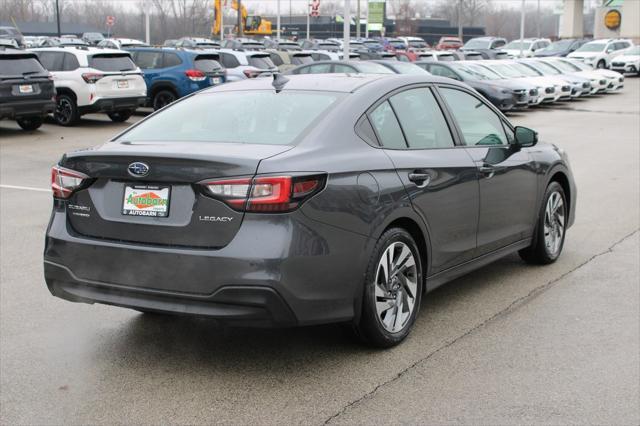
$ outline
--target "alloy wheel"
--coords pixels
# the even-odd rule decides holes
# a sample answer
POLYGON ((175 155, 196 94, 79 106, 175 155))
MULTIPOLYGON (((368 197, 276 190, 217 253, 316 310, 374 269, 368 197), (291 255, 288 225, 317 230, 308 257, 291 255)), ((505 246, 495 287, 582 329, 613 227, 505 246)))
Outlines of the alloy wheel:
POLYGON ((70 100, 66 98, 60 98, 56 106, 55 117, 58 122, 65 124, 69 123, 73 114, 73 106, 70 100))
POLYGON ((418 285, 417 280, 418 272, 415 258, 409 247, 404 242, 393 242, 384 251, 378 263, 375 278, 375 289, 376 311, 379 319, 386 331, 393 333, 399 332, 408 324, 415 307, 418 285))
POLYGON ((559 192, 553 192, 548 198, 545 210, 544 225, 544 242, 548 253, 552 256, 556 256, 560 250, 565 230, 565 211, 564 202, 562 196, 559 192))

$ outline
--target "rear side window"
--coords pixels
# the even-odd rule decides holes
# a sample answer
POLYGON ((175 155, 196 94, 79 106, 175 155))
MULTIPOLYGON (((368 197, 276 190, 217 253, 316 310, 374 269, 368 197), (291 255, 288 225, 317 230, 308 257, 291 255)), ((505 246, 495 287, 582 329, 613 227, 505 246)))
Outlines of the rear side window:
POLYGON ((239 66, 240 66, 240 64, 238 60, 234 55, 227 53, 221 53, 220 55, 222 63, 226 68, 235 68, 239 66))
POLYGON ((318 64, 317 65, 313 65, 308 67, 308 73, 313 74, 322 74, 331 73, 332 64, 318 64))
POLYGON ((336 73, 357 73, 357 72, 353 67, 345 65, 339 64, 334 64, 334 68, 333 72, 336 73))
POLYGON ((172 53, 168 53, 164 52, 163 67, 165 68, 172 67, 180 65, 182 62, 180 58, 176 54, 172 53))
POLYGON ((454 143, 450 131, 440 108, 430 90, 425 88, 407 90, 391 97, 390 101, 396 113, 405 136, 409 147, 414 149, 447 148, 453 147, 454 143))
POLYGON ((278 54, 274 53, 270 53, 270 57, 275 66, 279 66, 284 64, 283 60, 282 59, 278 54))
POLYGON ((210 72, 215 72, 220 71, 222 67, 218 61, 212 57, 204 57, 198 56, 194 62, 195 69, 205 72, 205 73, 210 72))
POLYGON ((180 101, 149 118, 123 135, 119 139, 133 142, 138 141, 165 141, 178 142, 182 141, 282 145, 293 144, 297 138, 333 104, 345 95, 338 93, 303 92, 296 91, 276 93, 272 90, 246 92, 242 91, 233 91, 202 94, 180 101))
POLYGON ((140 51, 135 54, 135 61, 138 66, 142 69, 157 69, 162 67, 162 53, 158 52, 148 51, 140 51))
POLYGON ((39 59, 44 67, 49 71, 62 71, 63 67, 63 62, 64 54, 59 52, 38 52, 39 59))
POLYGON ((383 147, 393 149, 406 149, 407 147, 403 134, 395 114, 388 101, 385 101, 369 114, 370 121, 378 136, 378 139, 383 147))
POLYGON ((102 71, 111 72, 128 71, 135 70, 136 66, 129 55, 121 54, 100 54, 98 55, 94 55, 89 58, 89 67, 102 71))
POLYGON ((66 71, 71 71, 75 70, 80 67, 79 63, 76 57, 73 55, 69 53, 65 53, 64 55, 63 66, 63 70, 66 71))
POLYGON ((25 57, 20 58, 0 57, 0 75, 18 75, 29 74, 44 73, 46 72, 36 58, 32 57, 25 57))
POLYGON ((249 65, 253 66, 260 69, 270 69, 275 67, 274 63, 271 60, 268 56, 250 56, 249 58, 248 56, 248 61, 249 65))
POLYGON ((313 58, 309 55, 295 55, 291 57, 291 63, 295 65, 299 65, 306 64, 314 62, 313 58))
POLYGON ((465 145, 470 146, 499 145, 507 145, 507 140, 501 118, 483 102, 474 96, 459 90, 446 88, 439 88, 462 133, 465 145))

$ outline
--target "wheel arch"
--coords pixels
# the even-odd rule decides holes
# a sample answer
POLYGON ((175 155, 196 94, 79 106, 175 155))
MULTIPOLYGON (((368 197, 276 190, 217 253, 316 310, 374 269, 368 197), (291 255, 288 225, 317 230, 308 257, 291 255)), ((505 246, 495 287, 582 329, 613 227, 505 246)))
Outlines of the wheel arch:
POLYGON ((169 90, 175 94, 177 98, 180 97, 178 91, 177 86, 173 82, 166 80, 158 81, 153 83, 148 93, 148 98, 153 99, 156 93, 162 90, 169 90))
POLYGON ((72 97, 76 103, 77 105, 78 98, 76 94, 71 88, 65 87, 56 87, 56 98, 60 95, 67 95, 72 97))
POLYGON ((567 205, 567 217, 569 217, 572 212, 574 207, 572 204, 572 189, 567 175, 564 170, 557 168, 550 172, 548 180, 544 190, 553 182, 557 182, 562 187, 565 194, 566 201, 567 205))

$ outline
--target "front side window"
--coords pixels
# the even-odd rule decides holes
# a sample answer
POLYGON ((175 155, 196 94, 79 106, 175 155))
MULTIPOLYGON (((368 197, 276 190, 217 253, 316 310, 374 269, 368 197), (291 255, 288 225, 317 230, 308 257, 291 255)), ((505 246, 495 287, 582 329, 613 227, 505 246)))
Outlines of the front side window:
POLYGON ((442 148, 449 148, 454 146, 453 138, 440 108, 430 90, 425 88, 407 90, 391 97, 390 101, 397 116, 407 141, 410 148, 419 149, 442 148))
POLYGON ((406 149, 407 147, 403 134, 395 114, 388 101, 385 101, 370 113, 369 117, 372 125, 377 133, 379 141, 383 147, 393 149, 406 149))
POLYGON ((474 96, 460 90, 447 88, 439 88, 462 133, 464 143, 468 146, 505 145, 508 143, 502 123, 501 118, 482 101, 474 96))
POLYGON ((295 143, 296 139, 316 120, 320 118, 343 95, 338 93, 304 92, 295 91, 278 93, 272 90, 246 92, 240 91, 205 93, 176 103, 149 118, 121 136, 118 140, 131 142, 144 141, 153 141, 262 144, 273 145, 287 145, 295 143))

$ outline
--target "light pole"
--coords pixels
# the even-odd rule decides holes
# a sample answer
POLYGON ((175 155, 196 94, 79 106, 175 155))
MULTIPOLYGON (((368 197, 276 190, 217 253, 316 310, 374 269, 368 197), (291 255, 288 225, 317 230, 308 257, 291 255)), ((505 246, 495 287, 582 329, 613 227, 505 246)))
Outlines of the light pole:
POLYGON ((281 17, 280 4, 280 0, 277 0, 277 29, 276 34, 278 42, 280 40, 281 30, 281 17))
POLYGON ((457 9, 457 13, 458 23, 457 21, 458 29, 458 36, 461 41, 464 42, 463 37, 462 15, 462 0, 458 0, 457 9))
POLYGON ((57 31, 57 36, 60 37, 61 37, 60 17, 59 14, 59 4, 58 0, 56 0, 56 5, 55 3, 56 9, 56 13, 57 31))
POLYGON ((343 35, 344 40, 343 45, 343 61, 349 60, 349 56, 350 50, 349 46, 350 44, 350 22, 351 18, 350 7, 350 0, 345 0, 344 12, 343 35))
POLYGON ((521 12, 520 33, 520 53, 519 57, 523 57, 523 42, 524 38, 525 18, 525 0, 522 0, 521 8, 521 12))
POLYGON ((360 20, 361 14, 360 4, 360 0, 356 0, 356 20, 355 18, 356 24, 356 37, 358 40, 361 36, 360 20))
POLYGON ((311 4, 307 1, 307 15, 306 34, 306 39, 309 40, 310 38, 310 20, 311 8, 311 4))
POLYGON ((243 30, 242 11, 242 0, 237 0, 237 7, 238 5, 237 14, 237 25, 238 29, 237 34, 238 32, 238 37, 242 37, 243 35, 243 30))
POLYGON ((537 37, 540 38, 541 36, 540 16, 540 0, 538 0, 537 3, 537 16, 536 20, 537 30, 537 37))

